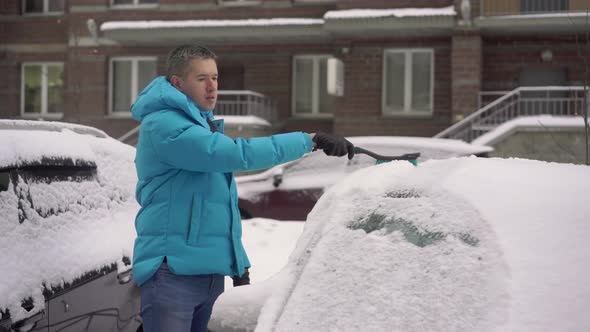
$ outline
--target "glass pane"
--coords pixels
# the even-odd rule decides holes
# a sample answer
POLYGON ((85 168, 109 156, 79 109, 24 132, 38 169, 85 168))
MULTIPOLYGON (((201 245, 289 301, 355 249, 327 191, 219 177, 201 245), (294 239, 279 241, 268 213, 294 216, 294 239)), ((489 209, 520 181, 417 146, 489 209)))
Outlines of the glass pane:
POLYGON ((431 53, 419 52, 421 53, 412 53, 412 109, 420 111, 431 111, 431 70, 432 72, 431 63, 431 53))
POLYGON ((128 60, 121 60, 117 61, 113 61, 113 106, 112 108, 113 112, 129 112, 131 103, 131 69, 132 63, 128 60))
POLYGON ((295 78, 295 85, 294 89, 295 99, 295 113, 311 113, 312 109, 313 69, 313 59, 296 59, 294 72, 295 78))
POLYGON ((155 4, 159 3, 159 0, 139 0, 139 3, 142 4, 155 4))
POLYGON ((156 77, 156 61, 151 60, 138 61, 138 90, 137 94, 141 93, 146 86, 156 77))
POLYGON ((333 106, 335 99, 335 97, 328 94, 327 91, 327 64, 328 58, 323 58, 319 60, 320 73, 319 74, 319 86, 317 87, 320 91, 319 96, 319 113, 333 113, 333 106))
POLYGON ((64 10, 64 0, 48 0, 49 4, 49 11, 52 12, 63 12, 64 10))
POLYGON ((26 0, 25 8, 25 12, 28 13, 36 13, 43 12, 43 0, 26 0))
POLYGON ((385 89, 386 97, 386 107, 398 111, 404 110, 405 82, 405 53, 391 53, 386 55, 385 67, 386 83, 385 89))
POLYGON ((115 5, 124 4, 133 4, 133 0, 113 0, 113 4, 115 5))
POLYGON ((25 102, 24 113, 40 113, 41 109, 42 87, 41 88, 42 80, 42 65, 28 65, 24 67, 24 76, 25 74, 24 83, 24 96, 25 102))
POLYGON ((47 82, 48 104, 47 109, 48 113, 63 113, 64 108, 63 95, 63 66, 51 65, 47 67, 47 82))

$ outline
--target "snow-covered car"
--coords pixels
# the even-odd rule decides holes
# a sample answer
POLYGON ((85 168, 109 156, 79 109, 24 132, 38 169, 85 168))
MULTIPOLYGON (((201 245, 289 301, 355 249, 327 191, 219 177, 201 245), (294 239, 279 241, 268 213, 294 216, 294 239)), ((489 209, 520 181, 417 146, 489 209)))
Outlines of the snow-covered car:
MULTIPOLYGON (((236 176, 239 199, 239 207, 243 219, 258 217, 280 220, 304 220, 324 191, 346 175, 361 168, 374 165, 376 160, 364 154, 357 154, 353 159, 328 157, 321 150, 309 154, 298 160, 274 167, 262 173, 252 175, 236 176)), ((385 156, 395 156, 417 152, 422 153, 417 162, 421 162, 431 159, 443 159, 452 157, 473 155, 484 156, 494 149, 488 146, 470 144, 458 140, 421 137, 372 136, 368 137, 352 137, 348 138, 354 145, 385 156)))
POLYGON ((138 206, 134 198, 134 187, 137 180, 133 163, 135 152, 133 147, 121 143, 95 128, 64 123, 16 120, 0 120, 0 245, 2 261, 0 265, 0 331, 137 331, 141 323, 139 316, 139 291, 131 279, 130 260, 135 232, 133 223, 138 206))
POLYGON ((550 332, 555 331, 590 332, 590 267, 590 234, 588 194, 590 167, 517 159, 463 157, 443 160, 430 160, 415 167, 408 163, 393 162, 359 170, 332 187, 323 195, 309 215, 303 232, 285 267, 277 275, 265 281, 229 290, 219 298, 214 308, 210 329, 215 332, 226 331, 518 331, 550 332))

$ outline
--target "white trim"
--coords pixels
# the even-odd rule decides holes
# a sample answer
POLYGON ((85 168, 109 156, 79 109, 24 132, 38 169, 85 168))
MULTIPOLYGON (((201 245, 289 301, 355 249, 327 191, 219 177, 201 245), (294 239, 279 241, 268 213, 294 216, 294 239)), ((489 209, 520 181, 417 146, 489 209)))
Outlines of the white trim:
POLYGON ((44 0, 43 3, 43 10, 40 12, 27 12, 26 9, 26 4, 28 0, 22 0, 22 12, 23 16, 36 16, 55 15, 59 15, 64 14, 67 1, 68 0, 64 0, 64 6, 61 11, 49 11, 49 1, 51 0, 44 0))
POLYGON ((320 59, 328 59, 333 56, 330 54, 304 54, 302 55, 294 55, 292 62, 292 86, 291 115, 295 117, 316 117, 320 118, 328 117, 332 117, 334 113, 320 113, 320 102, 319 104, 320 92, 319 88, 320 80, 320 59), (311 113, 296 113, 296 94, 297 96, 296 85, 295 64, 298 59, 312 59, 312 81, 310 82, 312 86, 312 108, 311 113))
POLYGON ((107 117, 111 117, 122 118, 131 117, 131 112, 113 111, 114 92, 113 88, 114 74, 114 61, 131 61, 131 76, 130 95, 131 107, 140 92, 138 89, 139 84, 138 81, 139 71, 138 62, 149 60, 156 62, 156 68, 158 59, 156 56, 116 56, 109 59, 109 84, 108 88, 109 92, 108 101, 108 112, 107 117))
POLYGON ((435 54, 433 48, 391 48, 389 49, 384 49, 382 63, 382 103, 381 107, 383 116, 394 116, 398 115, 409 116, 425 116, 432 115, 434 111, 434 74, 435 70, 434 65, 435 64, 434 59, 435 54), (416 53, 426 53, 430 54, 430 98, 429 111, 419 111, 412 108, 412 92, 413 78, 412 71, 413 59, 412 55, 416 53), (387 107, 387 95, 388 91, 387 82, 387 73, 386 62, 388 54, 397 54, 404 54, 404 101, 403 110, 397 110, 387 107))
POLYGON ((156 3, 140 3, 141 0, 133 0, 133 4, 114 4, 115 0, 110 0, 110 5, 112 9, 145 9, 158 8, 160 5, 160 0, 156 3))
MULTIPOLYGON (((59 118, 63 116, 63 112, 57 113, 48 113, 47 109, 48 105, 48 82, 47 80, 48 66, 54 66, 61 67, 63 75, 64 67, 64 62, 47 61, 49 62, 25 62, 21 63, 21 78, 20 101, 20 115, 24 118, 37 118, 41 117, 54 118, 59 118), (25 113, 25 66, 41 66, 41 108, 40 113, 25 113)), ((65 108, 65 101, 62 94, 62 99, 65 108)), ((62 83, 62 90, 66 88, 62 83)))
POLYGON ((217 0, 219 6, 229 7, 233 7, 254 6, 258 6, 262 4, 262 0, 233 0, 235 1, 227 0, 217 0))

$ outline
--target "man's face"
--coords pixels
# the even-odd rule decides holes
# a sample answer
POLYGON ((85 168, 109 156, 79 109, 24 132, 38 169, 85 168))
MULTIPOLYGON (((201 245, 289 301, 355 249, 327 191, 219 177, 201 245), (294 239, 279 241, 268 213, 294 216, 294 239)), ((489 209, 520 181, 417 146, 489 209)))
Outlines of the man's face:
POLYGON ((209 111, 214 109, 217 100, 218 74, 216 62, 212 59, 193 59, 190 63, 190 68, 183 78, 176 76, 178 79, 173 78, 172 83, 175 87, 191 98, 195 104, 199 107, 201 111, 209 111))

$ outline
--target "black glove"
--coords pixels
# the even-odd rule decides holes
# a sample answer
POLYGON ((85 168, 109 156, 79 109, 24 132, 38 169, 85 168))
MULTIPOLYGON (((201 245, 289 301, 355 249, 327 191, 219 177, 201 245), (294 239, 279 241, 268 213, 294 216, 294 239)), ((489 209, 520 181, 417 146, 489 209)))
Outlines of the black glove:
POLYGON ((241 277, 239 276, 232 276, 233 284, 234 287, 246 285, 250 285, 249 270, 247 267, 245 270, 245 272, 241 277))
POLYGON ((339 157, 347 155, 349 160, 353 158, 354 154, 354 145, 343 137, 335 135, 325 134, 327 133, 317 132, 313 138, 313 142, 315 142, 315 146, 314 150, 320 149, 323 150, 326 155, 331 156, 337 156, 339 157))

